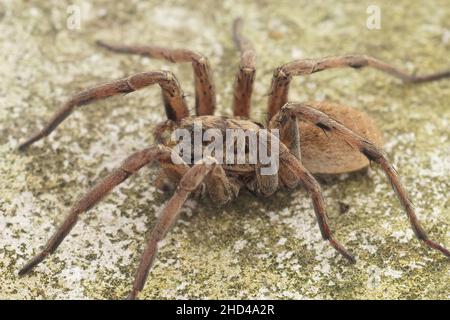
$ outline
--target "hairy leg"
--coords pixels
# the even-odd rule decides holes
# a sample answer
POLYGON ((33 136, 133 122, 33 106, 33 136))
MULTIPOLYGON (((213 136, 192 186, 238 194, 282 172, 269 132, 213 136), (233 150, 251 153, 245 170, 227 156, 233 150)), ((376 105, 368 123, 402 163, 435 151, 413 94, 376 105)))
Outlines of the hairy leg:
POLYGON ((215 166, 215 164, 208 164, 204 162, 200 162, 189 169, 180 181, 179 185, 171 199, 167 202, 159 216, 155 226, 151 232, 148 239, 147 245, 143 253, 135 278, 132 290, 127 298, 131 299, 135 299, 140 291, 143 289, 145 283, 152 264, 156 256, 158 248, 158 244, 164 237, 167 232, 177 219, 182 206, 191 192, 198 188, 198 187, 215 166))
POLYGON ((420 83, 438 80, 450 77, 450 70, 421 76, 414 75, 410 75, 404 71, 391 65, 369 56, 363 55, 347 55, 343 56, 328 57, 319 59, 303 59, 294 61, 286 64, 276 69, 273 76, 271 87, 269 95, 268 106, 269 120, 273 117, 288 100, 288 93, 291 80, 293 76, 298 76, 307 75, 321 71, 334 68, 349 67, 356 69, 368 66, 391 75, 400 79, 405 83, 420 83))
POLYGON ((45 259, 48 255, 53 253, 75 225, 78 219, 79 215, 87 211, 100 201, 106 195, 115 187, 126 180, 130 176, 146 165, 153 161, 168 162, 171 158, 171 149, 161 145, 153 146, 135 153, 126 159, 120 166, 101 181, 76 202, 65 219, 48 241, 43 250, 33 258, 19 271, 19 275, 23 275, 28 273, 38 264, 45 259))
POLYGON ((92 87, 84 90, 71 97, 54 115, 44 128, 32 136, 20 145, 18 149, 23 150, 33 143, 47 136, 77 108, 81 106, 89 104, 96 101, 120 94, 126 94, 140 89, 150 85, 157 84, 161 87, 167 116, 171 120, 178 121, 190 115, 181 89, 177 79, 172 73, 165 71, 155 71, 153 72, 145 72, 132 75, 128 77, 92 87))
POLYGON ((233 107, 233 112, 235 116, 249 118, 251 105, 251 98, 256 69, 255 70, 256 54, 254 49, 249 39, 242 35, 241 29, 242 27, 242 20, 239 18, 234 21, 233 28, 233 39, 241 54, 240 66, 236 78, 234 86, 233 107))
POLYGON ((226 173, 222 166, 215 166, 205 180, 206 184, 206 189, 210 198, 215 205, 220 206, 225 204, 237 198, 241 186, 238 180, 231 177, 227 177, 226 173))
POLYGON ((412 228, 417 238, 424 242, 428 246, 441 252, 446 256, 450 258, 450 251, 439 244, 429 239, 427 234, 421 225, 414 211, 414 207, 410 200, 406 191, 400 181, 397 173, 384 154, 377 146, 350 130, 340 123, 331 118, 324 113, 304 103, 287 103, 281 110, 279 114, 279 119, 281 125, 293 117, 312 123, 330 134, 334 134, 339 138, 345 141, 366 156, 368 160, 379 164, 385 173, 406 212, 412 228))
MULTIPOLYGON (((358 171, 369 166, 369 162, 366 157, 357 150, 348 146, 345 141, 337 139, 331 139, 324 130, 308 122, 303 121, 299 121, 294 118, 280 128, 280 139, 291 151, 291 153, 300 155, 302 163, 313 175, 318 174, 338 174, 358 171), (299 141, 295 141, 297 137, 299 137, 299 141), (296 131, 300 132, 297 136, 296 131)), ((372 119, 362 111, 342 105, 325 101, 318 102, 308 101, 307 104, 321 111, 361 136, 378 145, 383 145, 383 135, 377 127, 372 119)), ((269 124, 269 128, 278 128, 277 117, 273 117, 269 124)), ((290 176, 279 174, 285 178, 290 176)))
POLYGON ((194 73, 195 94, 196 104, 196 115, 213 115, 216 105, 215 85, 214 84, 213 73, 208 60, 205 56, 193 51, 185 49, 173 49, 156 46, 144 46, 130 45, 112 44, 101 41, 97 41, 98 45, 111 51, 119 53, 131 54, 135 54, 152 58, 166 60, 175 63, 191 62, 194 73))
POLYGON ((280 158, 281 166, 288 170, 289 172, 299 180, 309 193, 312 200, 314 209, 322 236, 324 240, 328 240, 335 249, 351 263, 355 263, 356 261, 354 257, 335 239, 333 237, 327 222, 327 217, 325 209, 325 204, 323 199, 321 187, 317 181, 307 169, 303 166, 301 162, 296 156, 289 152, 287 148, 280 148, 280 158))
MULTIPOLYGON (((298 123, 295 118, 291 118, 286 121, 280 128, 279 124, 278 119, 273 119, 269 124, 269 128, 278 128, 279 130, 280 140, 290 151, 298 160, 302 161, 301 147, 300 140, 300 133, 298 123)), ((286 188, 293 189, 297 187, 299 180, 296 176, 292 174, 291 170, 285 166, 280 166, 279 175, 281 184, 286 188)))
MULTIPOLYGON (((274 135, 272 131, 265 129, 258 130, 258 163, 255 167, 255 179, 254 183, 256 186, 255 190, 260 196, 269 197, 277 191, 279 184, 279 174, 280 164, 279 162, 280 142, 278 137, 274 135), (279 149, 272 148, 274 147, 279 149)), ((283 150, 287 147, 282 146, 283 150)))

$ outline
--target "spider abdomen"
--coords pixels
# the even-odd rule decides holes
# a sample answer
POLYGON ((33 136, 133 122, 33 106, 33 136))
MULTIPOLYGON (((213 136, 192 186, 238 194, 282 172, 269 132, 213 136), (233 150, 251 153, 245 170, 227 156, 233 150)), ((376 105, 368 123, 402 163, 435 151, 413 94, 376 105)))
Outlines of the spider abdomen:
MULTIPOLYGON (((368 159, 357 150, 352 147, 341 140, 331 138, 329 133, 313 124, 301 121, 299 120, 302 161, 306 168, 313 173, 320 174, 338 174, 360 170, 370 165, 368 159)), ((327 114, 361 136, 379 146, 383 146, 383 139, 382 134, 370 116, 359 110, 332 102, 322 101, 324 102, 308 102, 309 105, 327 114)))

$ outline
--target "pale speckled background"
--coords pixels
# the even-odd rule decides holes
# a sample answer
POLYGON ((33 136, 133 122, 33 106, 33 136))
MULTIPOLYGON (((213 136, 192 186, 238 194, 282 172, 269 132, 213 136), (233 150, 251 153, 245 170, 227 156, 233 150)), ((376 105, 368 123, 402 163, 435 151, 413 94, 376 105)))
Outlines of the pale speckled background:
MULTIPOLYGON (((258 54, 258 67, 252 114, 255 119, 264 119, 266 95, 273 67, 295 58, 314 57, 346 53, 367 53, 412 71, 424 71, 450 67, 450 6, 448 0, 414 2, 406 1, 259 1, 126 1, 73 1, 83 9, 81 30, 67 30, 66 23, 68 2, 0 0, 0 299, 78 298, 113 299, 126 297, 144 244, 144 237, 167 198, 156 191, 151 182, 157 170, 147 169, 125 183, 82 218, 58 251, 28 277, 19 278, 16 271, 44 243, 76 198, 129 154, 152 143, 151 129, 164 115, 158 89, 154 88, 87 106, 76 112, 54 134, 25 153, 15 151, 18 142, 42 125, 67 96, 86 86, 145 70, 167 68, 176 73, 193 104, 192 74, 189 65, 174 65, 139 57, 114 55, 94 46, 95 39, 193 48, 208 56, 215 71, 220 114, 230 114, 232 84, 239 57, 233 46, 230 35, 232 19, 239 15, 246 18, 245 31, 254 41, 258 54), (382 15, 382 30, 368 30, 365 26, 368 4, 380 5, 382 15)), ((443 256, 420 245, 409 227, 406 219, 380 169, 371 169, 368 174, 361 173, 329 179, 323 184, 331 225, 337 236, 357 257, 358 263, 351 267, 321 238, 310 202, 304 190, 278 193, 264 202, 245 192, 235 204, 217 210, 209 204, 189 202, 180 221, 167 237, 141 298, 327 298, 407 298, 450 299, 450 263, 443 256), (339 214, 339 201, 351 206, 347 213, 339 214)), ((294 81, 290 100, 326 99, 348 104, 369 113, 385 133, 386 149, 407 185, 420 217, 433 238, 450 248, 450 138, 450 80, 419 86, 403 86, 396 80, 371 70, 334 70, 294 81)))

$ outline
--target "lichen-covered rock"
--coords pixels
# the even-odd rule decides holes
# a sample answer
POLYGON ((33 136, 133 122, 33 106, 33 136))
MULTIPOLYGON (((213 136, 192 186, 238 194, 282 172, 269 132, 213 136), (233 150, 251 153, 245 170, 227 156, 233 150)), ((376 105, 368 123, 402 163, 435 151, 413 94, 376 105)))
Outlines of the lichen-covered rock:
MULTIPOLYGON (((218 94, 219 113, 230 115, 233 80, 239 57, 230 38, 231 22, 236 15, 245 17, 245 32, 253 40, 258 53, 257 72, 252 114, 255 119, 264 120, 266 96, 273 68, 295 58, 350 53, 367 53, 411 71, 433 71, 450 66, 450 8, 447 1, 429 1, 412 6, 408 0, 377 1, 381 11, 381 31, 366 28, 367 8, 373 1, 336 2, 332 1, 311 2, 294 0, 266 2, 217 1, 213 7, 209 1, 48 1, 44 2, 5 0, 0 3, 0 217, 0 298, 12 299, 73 298, 123 298, 129 290, 145 240, 145 234, 168 197, 157 192, 152 183, 156 170, 148 168, 119 187, 100 204, 83 216, 59 249, 30 275, 22 278, 17 277, 17 269, 43 245, 75 199, 131 152, 152 143, 151 132, 154 124, 165 117, 158 88, 151 88, 84 107, 75 113, 51 136, 22 153, 15 151, 18 142, 42 125, 68 96, 84 87, 140 71, 167 68, 177 74, 193 106, 192 73, 189 65, 173 65, 140 57, 116 55, 94 46, 95 39, 132 43, 168 45, 198 50, 209 57, 214 68, 218 94), (80 29, 73 22, 73 3, 81 9, 80 29)), ((358 173, 324 180, 323 184, 331 225, 336 235, 358 258, 357 265, 349 265, 321 238, 309 198, 303 189, 292 193, 280 192, 264 202, 245 192, 233 205, 218 209, 207 203, 188 202, 180 220, 164 242, 141 298, 407 298, 450 299, 450 263, 443 256, 420 245, 409 228, 407 220, 382 172, 374 167, 368 174, 358 173)), ((433 238, 450 248, 450 105, 450 80, 417 86, 401 85, 398 81, 373 70, 333 70, 293 81, 291 100, 300 101, 325 99, 349 105, 369 113, 384 132, 388 156, 395 164, 411 195, 419 216, 433 238)))

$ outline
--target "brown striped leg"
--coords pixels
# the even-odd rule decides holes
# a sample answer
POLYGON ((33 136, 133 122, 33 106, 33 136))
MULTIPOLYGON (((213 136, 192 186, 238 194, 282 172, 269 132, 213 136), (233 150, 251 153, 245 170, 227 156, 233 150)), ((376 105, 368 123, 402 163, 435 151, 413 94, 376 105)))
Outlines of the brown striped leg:
POLYGON ((120 94, 126 94, 132 92, 150 85, 157 84, 161 87, 167 116, 171 120, 178 121, 190 115, 181 89, 177 79, 171 72, 165 71, 155 71, 153 72, 145 72, 132 75, 128 77, 92 87, 84 90, 76 94, 72 97, 56 112, 52 118, 43 129, 32 136, 20 145, 18 149, 23 150, 33 143, 47 136, 78 107, 89 104, 96 101, 120 94))
POLYGON ((367 157, 369 161, 373 161, 381 166, 397 195, 406 212, 412 228, 417 238, 421 240, 428 246, 441 252, 446 256, 450 258, 450 251, 439 244, 429 239, 427 234, 421 225, 414 211, 414 207, 409 198, 406 191, 402 185, 394 168, 389 162, 383 152, 375 145, 352 131, 322 112, 304 103, 288 103, 280 110, 280 121, 294 117, 314 124, 323 130, 329 133, 334 133, 339 138, 345 141, 349 144, 354 147, 367 157))
POLYGON ((251 44, 250 40, 242 35, 242 20, 239 18, 234 21, 233 28, 233 39, 241 54, 240 66, 236 78, 234 86, 233 107, 234 116, 249 118, 251 105, 251 99, 256 69, 255 70, 256 54, 252 44, 251 44))
POLYGON ((299 76, 306 75, 332 68, 350 67, 356 69, 368 66, 391 75, 400 79, 405 83, 420 83, 438 80, 450 77, 450 70, 421 76, 411 75, 400 69, 391 65, 369 56, 363 55, 347 55, 343 56, 337 56, 318 59, 301 59, 286 64, 278 68, 274 72, 268 102, 268 108, 269 120, 273 117, 288 100, 288 93, 291 80, 293 76, 299 76))
POLYGON ((287 150, 285 151, 281 150, 280 155, 280 160, 291 173, 295 177, 302 182, 303 185, 309 193, 312 200, 314 209, 322 236, 324 240, 328 240, 331 245, 343 256, 351 263, 355 263, 356 261, 354 257, 335 239, 333 237, 327 222, 327 217, 325 209, 325 204, 323 199, 321 187, 317 181, 307 169, 302 164, 298 158, 287 150))
POLYGON ((38 264, 45 259, 48 255, 53 253, 75 225, 78 219, 79 215, 87 211, 97 203, 115 187, 124 181, 130 176, 146 165, 153 161, 167 162, 171 160, 171 149, 164 146, 153 146, 135 153, 129 157, 122 163, 120 167, 115 170, 91 189, 73 206, 68 215, 49 240, 42 251, 33 258, 19 271, 19 275, 24 275, 28 273, 38 264))
POLYGON ((147 245, 142 255, 141 259, 135 278, 132 290, 127 298, 131 299, 135 299, 144 286, 149 272, 158 250, 158 244, 164 237, 167 232, 177 219, 182 206, 191 192, 195 190, 204 180, 209 173, 215 166, 215 164, 208 164, 204 162, 199 162, 188 170, 180 181, 179 185, 171 199, 167 202, 159 216, 155 226, 151 232, 148 239, 147 245))
POLYGON ((98 45, 111 51, 118 53, 135 54, 152 58, 165 60, 174 63, 190 62, 192 64, 194 75, 196 107, 196 115, 213 115, 216 105, 215 85, 214 84, 213 73, 208 60, 205 56, 193 51, 185 49, 173 49, 156 46, 146 46, 130 45, 112 44, 102 41, 97 41, 98 45))

